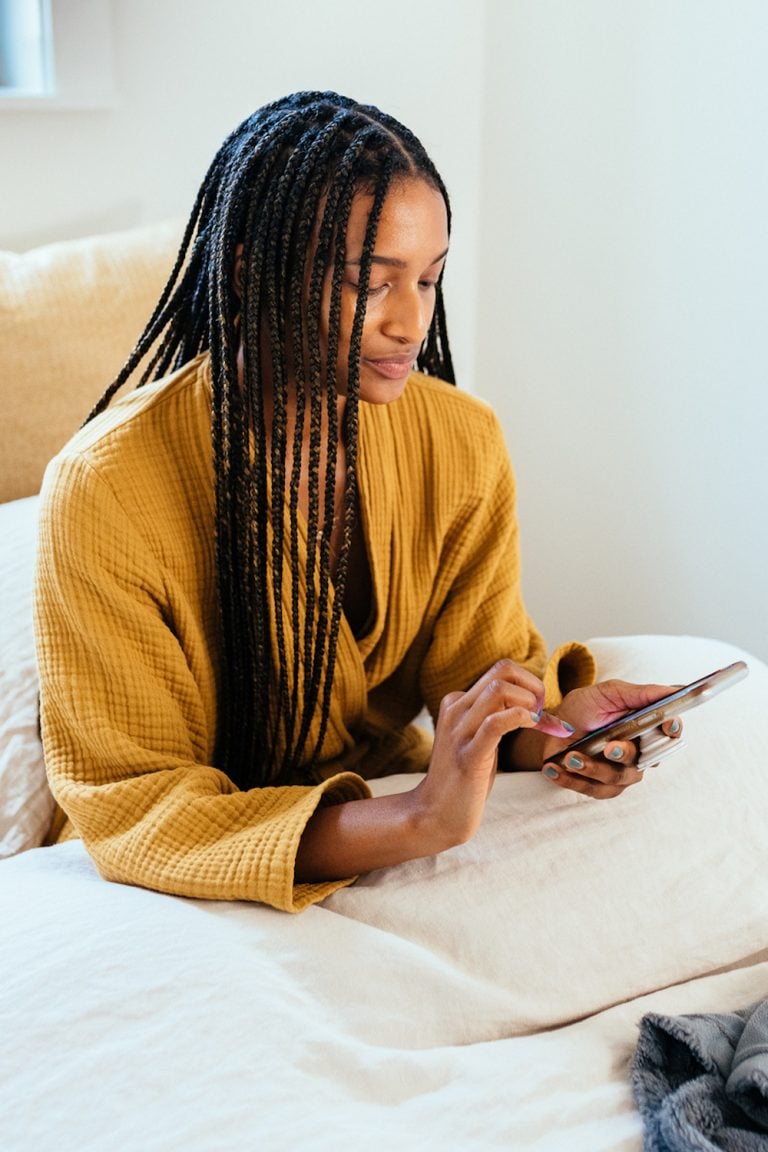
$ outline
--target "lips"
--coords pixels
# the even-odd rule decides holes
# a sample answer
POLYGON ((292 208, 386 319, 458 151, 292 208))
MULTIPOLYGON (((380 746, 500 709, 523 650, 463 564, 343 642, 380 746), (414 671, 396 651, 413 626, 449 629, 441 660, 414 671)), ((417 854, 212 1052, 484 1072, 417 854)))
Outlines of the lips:
POLYGON ((393 380, 400 380, 406 378, 413 369, 414 362, 416 358, 415 354, 372 358, 366 357, 363 361, 364 365, 385 378, 393 380))

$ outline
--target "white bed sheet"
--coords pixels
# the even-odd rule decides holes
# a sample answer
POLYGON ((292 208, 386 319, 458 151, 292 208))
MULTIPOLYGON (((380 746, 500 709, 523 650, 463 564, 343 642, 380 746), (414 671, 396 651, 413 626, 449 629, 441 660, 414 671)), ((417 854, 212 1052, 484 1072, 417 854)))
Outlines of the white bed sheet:
MULTIPOLYGON (((680 683, 737 658, 748 658, 751 676, 722 700, 686 717, 688 748, 652 771, 621 800, 600 804, 561 791, 536 774, 498 779, 480 832, 470 843, 436 857, 370 875, 296 918, 255 905, 194 902, 102 881, 79 842, 37 850, 52 810, 36 723, 37 687, 30 610, 35 501, 1 506, 3 556, 0 571, 0 856, 32 848, 0 863, 0 1152, 224 1152, 246 1150, 513 1149, 534 1152, 639 1152, 643 1141, 626 1074, 643 1012, 728 1011, 768 997, 768 933, 768 762, 765 748, 768 666, 727 644, 691 637, 621 637, 593 641, 601 675, 680 683)), ((413 785, 414 779, 374 781, 377 792, 413 785)))
POLYGON ((261 906, 185 900, 101 880, 79 841, 23 854, 0 866, 0 1036, 0 1144, 5 1152, 120 1149, 126 1152, 226 1152, 237 1149, 442 1149, 534 1149, 538 1152, 640 1152, 641 1122, 631 1100, 627 1073, 641 1013, 720 1010, 747 1004, 768 995, 768 954, 739 969, 698 979, 618 1006, 564 1028, 477 1043, 456 1043, 465 1032, 461 987, 448 999, 440 958, 405 941, 319 905, 294 918, 261 906))

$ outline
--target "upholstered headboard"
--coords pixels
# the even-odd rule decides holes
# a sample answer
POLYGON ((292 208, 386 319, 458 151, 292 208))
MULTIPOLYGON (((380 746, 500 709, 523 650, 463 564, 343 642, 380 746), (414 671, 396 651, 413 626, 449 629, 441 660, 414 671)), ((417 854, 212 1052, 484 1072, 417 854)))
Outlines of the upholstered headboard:
POLYGON ((126 359, 149 316, 170 272, 180 241, 181 226, 176 222, 142 227, 130 231, 53 244, 21 254, 0 251, 0 502, 37 493, 47 462, 71 436, 126 359))

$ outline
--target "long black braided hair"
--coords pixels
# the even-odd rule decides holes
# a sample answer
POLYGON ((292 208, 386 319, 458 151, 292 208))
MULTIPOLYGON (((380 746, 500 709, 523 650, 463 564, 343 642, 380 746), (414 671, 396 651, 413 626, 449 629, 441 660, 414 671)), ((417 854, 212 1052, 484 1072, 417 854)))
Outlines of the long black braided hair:
MULTIPOLYGON (((171 276, 131 356, 88 418, 96 416, 148 355, 139 384, 157 380, 203 352, 210 351, 212 384, 212 445, 215 481, 218 593, 223 646, 216 762, 241 789, 294 779, 317 763, 326 733, 355 509, 360 346, 377 224, 387 191, 397 179, 421 178, 443 194, 450 228, 450 204, 442 179, 418 139, 399 122, 375 108, 329 92, 300 92, 260 108, 229 135, 216 155, 198 193, 171 276), (359 270, 359 288, 349 348, 343 442, 346 455, 344 534, 331 590, 331 550, 337 446, 336 369, 347 226, 353 197, 362 190, 373 197, 359 270), (306 598, 301 611, 298 494, 307 403, 309 412, 306 598), (289 382, 297 407, 291 464, 287 467, 289 382), (321 338, 321 299, 330 274, 330 299, 325 350, 321 338), (269 349, 272 412, 264 412, 264 347, 269 349), (320 717, 312 747, 307 747, 317 713, 320 717), (242 339, 243 371, 237 370, 242 339), (238 253, 239 281, 233 276, 238 253), (324 434, 327 458, 321 462, 324 434)), ((438 282, 434 317, 416 363, 419 369, 454 383, 441 286, 438 282)))

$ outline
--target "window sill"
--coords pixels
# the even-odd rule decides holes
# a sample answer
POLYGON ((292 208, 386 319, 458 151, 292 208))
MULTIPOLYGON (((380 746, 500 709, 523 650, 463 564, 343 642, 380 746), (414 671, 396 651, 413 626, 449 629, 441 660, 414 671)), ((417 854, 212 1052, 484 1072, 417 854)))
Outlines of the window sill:
POLYGON ((113 92, 100 94, 90 93, 82 95, 51 93, 37 95, 9 90, 4 92, 0 90, 0 115, 4 111, 8 112, 29 111, 49 112, 82 110, 87 111, 112 110, 116 105, 115 96, 113 92))

